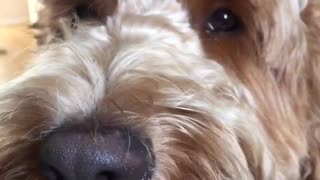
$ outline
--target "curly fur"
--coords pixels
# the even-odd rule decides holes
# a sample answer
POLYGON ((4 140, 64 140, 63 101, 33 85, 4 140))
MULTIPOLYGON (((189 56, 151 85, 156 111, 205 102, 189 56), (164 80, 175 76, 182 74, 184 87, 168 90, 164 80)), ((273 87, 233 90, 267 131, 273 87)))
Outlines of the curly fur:
MULTIPOLYGON (((320 78, 318 74, 320 55, 319 47, 320 17, 320 0, 298 1, 252 0, 245 2, 230 1, 225 3, 246 19, 247 31, 240 36, 229 39, 210 39, 198 30, 197 21, 210 12, 218 3, 214 1, 204 0, 186 0, 182 1, 168 0, 124 0, 110 6, 116 9, 95 12, 106 18, 77 22, 76 28, 68 29, 69 34, 64 41, 53 43, 41 49, 36 57, 33 65, 23 74, 0 88, 0 179, 43 179, 39 173, 40 165, 36 158, 41 140, 46 136, 65 124, 97 124, 103 127, 119 125, 141 132, 152 141, 155 158, 153 180, 197 180, 250 179, 273 180, 313 180, 320 179, 319 124, 320 110, 320 78)), ((75 0, 61 1, 53 0, 60 9, 78 6, 79 1, 75 0)), ((54 18, 64 18, 68 15, 56 13, 54 7, 51 12, 54 18)), ((98 4, 105 3, 101 1, 94 1, 98 4)))

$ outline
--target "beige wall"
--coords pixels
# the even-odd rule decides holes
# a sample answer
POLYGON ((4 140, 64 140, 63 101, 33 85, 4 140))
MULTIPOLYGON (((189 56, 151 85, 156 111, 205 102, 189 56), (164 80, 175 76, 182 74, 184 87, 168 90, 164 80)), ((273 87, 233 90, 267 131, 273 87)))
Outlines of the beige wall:
POLYGON ((28 4, 27 0, 0 0, 0 25, 11 25, 24 23, 28 23, 29 20, 28 15, 28 4))

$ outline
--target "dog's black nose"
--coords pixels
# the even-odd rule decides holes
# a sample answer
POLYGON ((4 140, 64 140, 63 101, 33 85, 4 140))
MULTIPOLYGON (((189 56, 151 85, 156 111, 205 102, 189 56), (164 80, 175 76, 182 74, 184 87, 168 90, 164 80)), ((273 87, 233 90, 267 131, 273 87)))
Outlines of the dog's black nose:
POLYGON ((147 180, 151 178, 152 164, 152 156, 149 151, 147 145, 137 137, 132 135, 128 131, 113 129, 105 130, 102 132, 92 132, 79 129, 78 128, 74 129, 67 129, 58 131, 46 138, 41 146, 40 161, 43 169, 42 174, 49 180, 147 180))

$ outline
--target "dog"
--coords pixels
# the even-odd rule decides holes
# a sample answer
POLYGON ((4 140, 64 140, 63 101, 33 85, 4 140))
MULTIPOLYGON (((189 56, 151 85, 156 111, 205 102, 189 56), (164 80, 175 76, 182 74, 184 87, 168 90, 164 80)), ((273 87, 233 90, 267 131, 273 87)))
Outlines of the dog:
POLYGON ((90 180, 101 179, 124 180, 222 180, 226 179, 243 180, 320 180, 320 77, 318 73, 320 68, 320 0, 314 0, 248 0, 242 1, 228 0, 93 0, 46 0, 49 23, 54 34, 57 22, 65 21, 64 37, 42 47, 34 58, 34 62, 23 74, 0 87, 0 179, 7 180, 19 179, 32 180, 90 180))

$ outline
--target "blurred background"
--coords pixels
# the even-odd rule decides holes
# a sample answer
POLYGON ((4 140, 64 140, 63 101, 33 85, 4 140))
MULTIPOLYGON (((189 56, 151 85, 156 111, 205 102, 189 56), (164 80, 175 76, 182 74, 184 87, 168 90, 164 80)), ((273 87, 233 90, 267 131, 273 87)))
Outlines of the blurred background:
POLYGON ((32 26, 36 23, 38 19, 38 15, 42 7, 40 0, 0 0, 0 84, 9 80, 21 73, 30 60, 30 58, 35 51, 37 47, 37 42, 35 38, 34 39, 36 33, 32 26))

